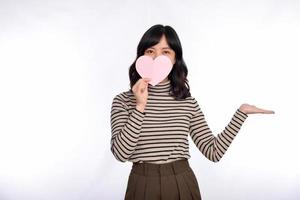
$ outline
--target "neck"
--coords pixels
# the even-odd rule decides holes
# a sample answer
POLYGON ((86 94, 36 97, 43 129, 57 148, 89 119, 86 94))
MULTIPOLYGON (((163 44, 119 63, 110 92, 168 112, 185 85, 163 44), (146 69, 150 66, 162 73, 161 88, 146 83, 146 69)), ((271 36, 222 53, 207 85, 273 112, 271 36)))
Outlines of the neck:
POLYGON ((148 91, 151 92, 167 92, 167 93, 169 92, 171 87, 171 83, 169 79, 168 79, 166 80, 165 80, 161 82, 154 86, 153 87, 150 83, 148 86, 148 91))

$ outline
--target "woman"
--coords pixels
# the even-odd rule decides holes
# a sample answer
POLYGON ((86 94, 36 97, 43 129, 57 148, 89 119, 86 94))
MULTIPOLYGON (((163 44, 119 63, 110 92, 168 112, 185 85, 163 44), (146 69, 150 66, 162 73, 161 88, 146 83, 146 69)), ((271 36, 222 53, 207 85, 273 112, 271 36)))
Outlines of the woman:
POLYGON ((223 156, 249 114, 260 113, 274 113, 273 111, 261 109, 249 104, 242 104, 235 112, 231 120, 224 130, 216 136, 213 135, 195 98, 191 96, 187 78, 188 71, 182 56, 182 47, 177 34, 172 27, 157 24, 153 26, 143 34, 137 48, 137 57, 129 69, 130 89, 115 96, 112 103, 111 116, 111 128, 112 132, 111 143, 111 150, 116 159, 122 162, 129 161, 133 163, 128 180, 125 199, 148 200, 160 199, 165 200, 201 199, 198 182, 195 175, 188 162, 189 156, 188 134, 203 155, 213 162, 218 162, 223 156), (142 78, 137 72, 135 66, 136 59, 144 55, 148 55, 154 59, 158 56, 165 55, 170 59, 173 65, 171 71, 165 79, 155 86, 149 84, 150 78, 142 78))

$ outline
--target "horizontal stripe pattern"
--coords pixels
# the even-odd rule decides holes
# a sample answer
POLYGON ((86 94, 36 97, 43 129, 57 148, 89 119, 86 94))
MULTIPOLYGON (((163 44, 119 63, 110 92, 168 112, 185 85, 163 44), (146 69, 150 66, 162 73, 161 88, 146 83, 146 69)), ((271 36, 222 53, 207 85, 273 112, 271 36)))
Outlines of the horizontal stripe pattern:
POLYGON ((148 85, 148 99, 144 112, 141 112, 135 108, 136 103, 134 95, 130 90, 118 94, 113 98, 111 110, 111 151, 117 160, 123 162, 127 161, 136 162, 147 162, 159 164, 166 163, 185 158, 190 159, 188 136, 189 134, 196 146, 205 157, 214 162, 218 162, 223 156, 242 126, 248 115, 237 108, 229 123, 222 132, 215 136, 212 132, 207 123, 204 115, 196 99, 192 96, 182 100, 175 100, 170 94, 170 80, 166 82, 160 83, 156 86, 148 85))

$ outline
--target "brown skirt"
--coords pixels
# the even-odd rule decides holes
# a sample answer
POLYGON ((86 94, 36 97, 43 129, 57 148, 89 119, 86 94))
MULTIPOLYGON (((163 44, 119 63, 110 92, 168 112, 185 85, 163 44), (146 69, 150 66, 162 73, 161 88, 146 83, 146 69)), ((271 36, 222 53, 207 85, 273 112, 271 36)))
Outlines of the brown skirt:
POLYGON ((128 180, 126 192, 125 196, 125 200, 201 200, 201 197, 198 183, 195 175, 189 164, 187 158, 182 160, 178 160, 170 163, 163 164, 143 163, 133 163, 131 171, 128 180))

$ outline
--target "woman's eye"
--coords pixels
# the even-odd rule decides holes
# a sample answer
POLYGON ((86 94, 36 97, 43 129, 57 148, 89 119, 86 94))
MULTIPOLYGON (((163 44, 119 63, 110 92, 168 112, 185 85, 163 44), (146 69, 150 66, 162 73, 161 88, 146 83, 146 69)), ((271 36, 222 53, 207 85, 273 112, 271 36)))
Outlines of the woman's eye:
POLYGON ((152 50, 148 50, 148 51, 145 52, 147 53, 152 53, 153 51, 152 50))
POLYGON ((169 54, 168 50, 167 52, 166 50, 165 53, 169 54))

